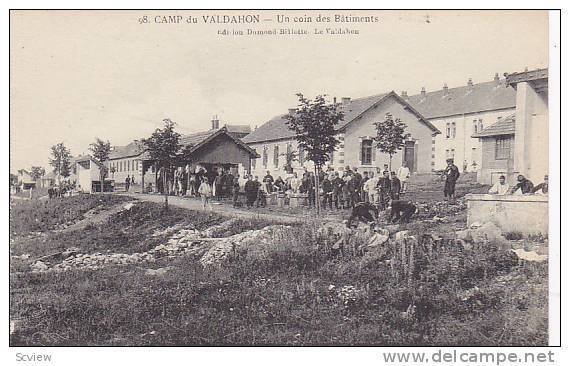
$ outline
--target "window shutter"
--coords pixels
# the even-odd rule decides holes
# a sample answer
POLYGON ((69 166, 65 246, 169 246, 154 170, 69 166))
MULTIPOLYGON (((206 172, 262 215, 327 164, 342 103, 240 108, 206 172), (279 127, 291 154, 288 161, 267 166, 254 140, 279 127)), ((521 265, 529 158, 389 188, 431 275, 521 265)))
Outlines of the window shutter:
POLYGON ((358 153, 359 159, 359 165, 362 165, 363 157, 363 141, 364 140, 360 139, 359 146, 359 155, 358 153))
POLYGON ((377 149, 373 141, 372 146, 372 162, 373 166, 376 160, 376 151, 377 149))

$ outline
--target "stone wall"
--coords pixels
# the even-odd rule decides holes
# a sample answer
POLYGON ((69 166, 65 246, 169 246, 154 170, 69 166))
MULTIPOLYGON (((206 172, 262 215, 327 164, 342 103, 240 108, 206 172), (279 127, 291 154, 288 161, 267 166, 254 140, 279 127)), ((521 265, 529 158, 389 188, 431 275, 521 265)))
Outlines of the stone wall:
POLYGON ((484 194, 469 194, 465 196, 468 210, 467 224, 491 222, 498 226, 504 233, 511 232, 519 232, 524 235, 531 234, 537 234, 548 235, 548 196, 536 195, 507 195, 503 196, 484 194))

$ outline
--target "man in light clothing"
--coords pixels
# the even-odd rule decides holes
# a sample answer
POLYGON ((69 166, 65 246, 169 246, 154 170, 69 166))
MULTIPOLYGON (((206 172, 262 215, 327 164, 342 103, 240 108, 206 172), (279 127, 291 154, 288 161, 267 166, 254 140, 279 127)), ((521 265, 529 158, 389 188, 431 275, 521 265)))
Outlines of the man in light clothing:
POLYGON ((368 202, 372 204, 376 204, 377 193, 376 186, 378 182, 378 176, 375 176, 374 172, 370 172, 370 176, 369 178, 365 183, 363 190, 367 195, 368 193, 368 202))
POLYGON ((510 188, 508 183, 506 183, 505 175, 501 175, 498 182, 497 182, 490 188, 488 193, 490 194, 505 195, 509 193, 510 188))
POLYGON ((397 174, 397 178, 400 180, 401 184, 401 192, 399 193, 405 193, 407 190, 408 180, 410 176, 410 171, 407 165, 406 161, 402 161, 402 166, 398 168, 397 174))

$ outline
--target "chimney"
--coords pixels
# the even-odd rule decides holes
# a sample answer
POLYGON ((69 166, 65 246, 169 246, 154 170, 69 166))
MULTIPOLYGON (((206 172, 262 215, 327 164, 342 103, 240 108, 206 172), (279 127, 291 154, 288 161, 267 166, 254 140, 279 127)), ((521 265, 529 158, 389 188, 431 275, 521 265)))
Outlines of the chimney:
POLYGON ((499 84, 500 80, 499 75, 498 73, 495 73, 494 80, 495 84, 499 84))
POLYGON ((342 104, 346 104, 350 103, 351 99, 350 97, 342 97, 341 102, 342 100, 342 104))
POLYGON ((426 92, 425 87, 422 87, 421 90, 421 95, 422 99, 426 97, 426 92))
POLYGON ((401 97, 404 99, 408 99, 408 96, 407 91, 401 91, 401 97))
POLYGON ((469 78, 467 84, 470 88, 471 86, 472 88, 473 84, 472 78, 469 78))
POLYGON ((448 91, 448 87, 447 83, 444 83, 443 88, 443 95, 446 96, 450 93, 448 91))
POLYGON ((219 129, 219 120, 216 114, 215 116, 213 116, 211 123, 212 121, 212 130, 216 130, 219 129))
POLYGON ((293 115, 295 114, 297 110, 294 108, 289 108, 288 111, 289 115, 293 115))

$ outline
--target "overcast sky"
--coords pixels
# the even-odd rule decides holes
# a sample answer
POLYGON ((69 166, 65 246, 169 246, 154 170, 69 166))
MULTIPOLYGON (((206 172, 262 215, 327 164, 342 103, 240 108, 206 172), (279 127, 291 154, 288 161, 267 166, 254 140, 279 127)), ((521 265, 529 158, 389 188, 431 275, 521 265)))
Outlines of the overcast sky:
MULTIPOLYGON (((289 12, 288 16, 328 14, 378 16, 380 21, 372 24, 277 24, 276 15, 284 12, 243 11, 239 14, 260 14, 260 18, 274 21, 243 25, 197 24, 139 24, 138 19, 145 14, 153 21, 155 15, 171 15, 177 12, 142 11, 138 12, 115 11, 85 12, 30 11, 11 13, 11 132, 11 171, 36 165, 48 166, 49 147, 62 140, 74 155, 87 152, 88 146, 96 137, 111 141, 112 145, 124 145, 137 138, 146 137, 168 117, 177 123, 181 134, 209 129, 212 115, 218 115, 222 123, 258 125, 296 105, 296 92, 311 96, 323 93, 339 97, 360 97, 394 90, 417 94, 424 85, 428 91, 441 88, 445 81, 451 87, 464 85, 470 77, 476 82, 490 81, 496 73, 513 72, 548 66, 548 20, 546 12, 513 12, 491 11, 480 12, 372 11, 289 12), (273 29, 287 28, 312 30, 326 27, 359 29, 360 35, 221 36, 217 34, 218 29, 273 29)), ((231 13, 222 11, 184 11, 179 14, 196 16, 231 13)))

